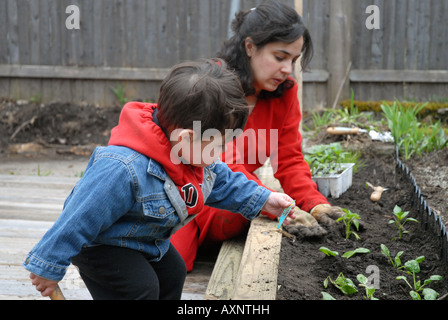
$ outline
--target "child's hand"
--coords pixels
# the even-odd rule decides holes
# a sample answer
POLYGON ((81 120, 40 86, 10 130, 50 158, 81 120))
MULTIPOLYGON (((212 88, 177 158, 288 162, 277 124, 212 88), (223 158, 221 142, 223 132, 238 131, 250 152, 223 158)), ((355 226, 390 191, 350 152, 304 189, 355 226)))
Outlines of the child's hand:
POLYGON ((30 275, 30 279, 32 280, 32 284, 35 286, 37 291, 41 292, 41 296, 48 297, 55 290, 59 282, 55 281, 49 280, 38 276, 32 273, 30 275))
MULTIPOLYGON (((280 217, 283 212, 283 210, 291 205, 294 200, 286 194, 273 192, 269 197, 266 203, 263 208, 263 210, 268 212, 278 217, 280 217)), ((291 210, 288 216, 292 218, 293 219, 295 219, 294 210, 291 210)), ((285 219, 285 223, 288 224, 288 223, 285 219)))

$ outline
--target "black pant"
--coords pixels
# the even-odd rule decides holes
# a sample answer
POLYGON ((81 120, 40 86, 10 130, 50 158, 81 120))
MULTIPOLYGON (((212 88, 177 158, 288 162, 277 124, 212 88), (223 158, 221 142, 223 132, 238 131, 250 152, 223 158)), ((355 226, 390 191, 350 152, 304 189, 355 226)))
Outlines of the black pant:
POLYGON ((74 265, 78 267, 81 276, 93 299, 100 300, 180 300, 186 276, 186 265, 177 250, 171 245, 169 250, 159 262, 149 262, 148 256, 141 252, 131 249, 102 245, 82 249, 81 253, 71 260, 74 265))

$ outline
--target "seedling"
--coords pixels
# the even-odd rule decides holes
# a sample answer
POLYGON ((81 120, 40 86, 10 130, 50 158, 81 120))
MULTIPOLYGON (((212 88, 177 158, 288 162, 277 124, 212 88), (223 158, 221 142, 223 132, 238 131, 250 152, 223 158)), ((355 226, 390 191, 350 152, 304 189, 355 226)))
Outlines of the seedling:
POLYGON ((359 286, 365 288, 366 298, 366 299, 371 300, 379 300, 373 296, 375 292, 375 288, 367 285, 368 279, 364 275, 360 274, 357 275, 357 279, 360 283, 359 286))
POLYGON ((407 108, 402 105, 397 99, 392 106, 388 105, 385 101, 381 106, 381 108, 384 114, 387 119, 389 128, 396 144, 400 146, 403 140, 404 136, 414 128, 418 122, 417 118, 417 114, 424 108, 426 104, 421 105, 417 105, 413 108, 407 108))
POLYGON ((357 213, 353 213, 349 210, 341 208, 344 212, 344 214, 339 218, 335 221, 343 221, 343 222, 345 226, 346 240, 347 238, 348 240, 352 233, 355 237, 355 238, 359 240, 360 238, 356 232, 351 230, 351 226, 354 225, 357 231, 359 231, 359 223, 360 217, 357 213))
POLYGON ((358 248, 352 251, 345 252, 342 257, 349 259, 351 257, 356 254, 361 253, 370 253, 370 250, 369 250, 365 248, 358 248))
POLYGON ((413 285, 410 284, 405 276, 400 276, 395 279, 399 280, 403 280, 411 289, 409 293, 413 300, 421 300, 421 296, 420 296, 419 292, 422 292, 425 300, 435 300, 439 294, 435 290, 428 288, 424 288, 429 284, 434 281, 438 281, 442 280, 442 276, 438 275, 433 275, 429 278, 425 280, 422 285, 420 280, 416 281, 416 276, 420 271, 420 263, 425 259, 424 255, 414 260, 410 260, 405 263, 405 268, 407 269, 408 273, 412 274, 413 278, 413 285))
POLYGON ((353 281, 347 278, 341 273, 340 273, 336 280, 333 281, 329 275, 324 281, 324 287, 327 288, 329 283, 330 282, 343 293, 343 294, 348 296, 357 293, 358 291, 355 284, 354 285, 353 281))
POLYGON ((434 124, 427 124, 424 122, 419 122, 417 116, 426 104, 421 105, 417 105, 412 108, 405 108, 399 101, 395 101, 392 106, 391 106, 384 102, 381 107, 389 126, 391 133, 394 138, 395 143, 404 154, 406 160, 410 159, 414 153, 420 155, 424 152, 429 152, 445 148, 448 142, 445 132, 440 121, 439 121, 434 124))
POLYGON ((381 251, 390 261, 393 267, 398 269, 399 268, 401 267, 401 260, 400 258, 404 251, 399 251, 395 257, 396 258, 392 259, 389 249, 383 244, 381 244, 381 251))
POLYGON ((334 257, 339 255, 340 254, 336 251, 333 251, 325 247, 320 247, 319 250, 324 253, 328 256, 334 256, 334 257))
POLYGON ((400 207, 396 205, 393 211, 393 218, 395 219, 389 220, 389 224, 395 224, 398 230, 398 239, 401 239, 403 234, 409 233, 408 232, 408 231, 404 229, 404 225, 409 221, 418 223, 417 219, 411 218, 407 218, 409 211, 403 212, 401 208, 400 207))
MULTIPOLYGON (((354 250, 346 252, 342 255, 342 257, 348 259, 354 255, 358 253, 370 253, 370 250, 369 250, 365 248, 358 248, 354 250)), ((335 256, 333 257, 339 256, 339 253, 337 251, 333 251, 325 247, 320 247, 319 250, 324 253, 328 256, 335 256)))

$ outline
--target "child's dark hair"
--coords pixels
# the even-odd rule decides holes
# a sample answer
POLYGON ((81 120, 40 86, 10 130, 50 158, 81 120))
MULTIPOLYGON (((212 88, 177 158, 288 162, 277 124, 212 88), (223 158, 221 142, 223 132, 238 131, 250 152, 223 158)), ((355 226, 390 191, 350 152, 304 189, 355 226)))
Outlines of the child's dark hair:
POLYGON ((239 77, 228 69, 225 62, 221 60, 208 59, 204 60, 185 62, 177 65, 171 69, 170 73, 161 84, 158 103, 159 112, 158 117, 160 124, 163 128, 170 131, 178 128, 193 129, 193 121, 200 121, 202 133, 208 129, 216 129, 223 133, 228 129, 243 129, 248 119, 249 111, 239 77))
MULTIPOLYGON (((232 23, 233 36, 225 42, 220 52, 216 56, 226 61, 239 75, 246 95, 250 96, 256 93, 253 87, 253 78, 250 66, 250 60, 246 53, 245 41, 249 36, 259 50, 269 43, 278 41, 286 43, 291 43, 303 36, 304 41, 301 64, 303 70, 305 71, 312 58, 313 54, 313 47, 311 37, 300 16, 294 9, 277 1, 270 1, 260 5, 254 9, 237 13, 235 18, 232 23)), ((278 97, 282 95, 284 90, 292 87, 291 81, 286 81, 273 92, 262 91, 259 98, 268 97, 278 97)))

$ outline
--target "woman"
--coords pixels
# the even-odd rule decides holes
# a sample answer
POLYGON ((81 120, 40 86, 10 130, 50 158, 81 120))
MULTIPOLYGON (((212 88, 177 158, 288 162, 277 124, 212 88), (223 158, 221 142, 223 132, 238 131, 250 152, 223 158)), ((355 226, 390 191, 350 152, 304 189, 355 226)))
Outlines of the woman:
MULTIPOLYGON (((235 69, 241 80, 251 112, 242 137, 238 138, 222 157, 232 170, 242 172, 249 178, 262 184, 253 172, 263 165, 269 156, 274 170, 274 175, 279 181, 284 191, 296 200, 296 205, 302 209, 296 211, 295 231, 307 236, 319 236, 326 232, 318 223, 330 224, 343 213, 340 208, 330 206, 326 198, 319 193, 315 184, 312 180, 310 170, 302 154, 302 138, 299 131, 301 116, 297 94, 298 84, 290 76, 294 69, 294 64, 301 58, 302 69, 306 68, 312 58, 313 50, 311 38, 301 18, 294 9, 277 2, 268 2, 248 11, 239 12, 232 23, 233 37, 226 41, 217 56, 226 61, 229 68, 235 69), (241 143, 245 139, 249 139, 250 143, 241 143)), ((208 208, 200 213, 197 218, 174 235, 172 242, 184 259, 188 270, 192 269, 198 246, 208 243, 220 242, 238 235, 248 227, 248 221, 225 211, 208 208)))

